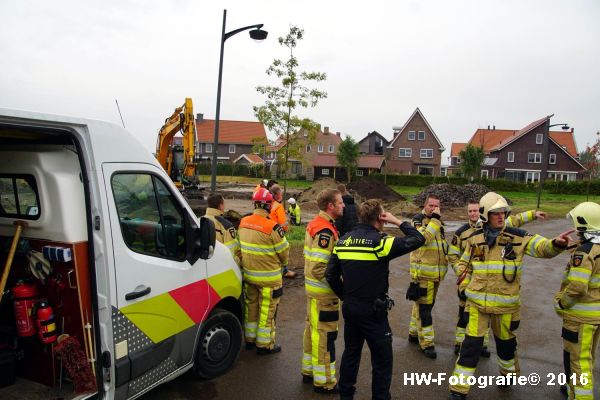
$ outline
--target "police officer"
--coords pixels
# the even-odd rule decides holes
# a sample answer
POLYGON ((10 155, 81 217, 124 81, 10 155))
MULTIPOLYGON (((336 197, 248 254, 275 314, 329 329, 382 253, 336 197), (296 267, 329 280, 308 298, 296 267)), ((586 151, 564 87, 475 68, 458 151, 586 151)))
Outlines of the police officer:
POLYGON ((335 341, 337 337, 339 314, 339 299, 329 286, 325 278, 325 271, 333 248, 338 239, 338 234, 334 224, 336 218, 342 215, 345 206, 339 191, 334 189, 325 189, 318 194, 317 202, 320 212, 308 225, 306 230, 304 247, 305 269, 305 287, 307 298, 307 312, 303 344, 302 374, 304 383, 313 383, 313 390, 318 393, 327 394, 338 393, 336 373, 335 341))
MULTIPOLYGON (((584 202, 575 207, 568 215, 572 220, 580 238, 580 245, 573 254, 566 269, 560 289, 556 296, 555 308, 557 312, 563 319, 562 335, 564 348, 564 366, 569 388, 568 393, 570 399, 594 399, 593 373, 596 349, 600 335, 600 205, 592 202, 584 202)), ((561 387, 562 392, 567 395, 567 387, 561 387)))
POLYGON ((536 234, 532 235, 523 230, 506 226, 505 221, 511 209, 503 197, 493 192, 489 192, 481 198, 479 203, 482 228, 478 229, 466 240, 465 249, 457 265, 460 283, 459 292, 466 301, 467 324, 466 333, 453 374, 456 378, 456 384, 450 385, 450 399, 465 399, 470 387, 467 382, 468 378, 474 375, 483 345, 483 337, 490 324, 495 338, 500 373, 505 376, 511 373, 519 374, 520 370, 516 354, 517 342, 515 332, 520 322, 520 296, 522 260, 525 255, 540 258, 551 258, 561 253, 568 245, 570 230, 553 239, 548 239, 536 234))
POLYGON ((425 239, 409 222, 402 222, 389 213, 384 212, 379 200, 369 200, 362 203, 358 211, 359 225, 352 231, 344 235, 336 244, 326 271, 326 277, 330 286, 343 302, 342 310, 344 318, 344 337, 345 347, 340 368, 339 390, 342 399, 353 399, 363 344, 366 339, 371 352, 372 368, 372 400, 391 399, 390 390, 393 360, 392 345, 392 334, 386 313, 394 303, 387 295, 388 291, 389 261, 416 249, 425 244, 425 239), (385 223, 397 224, 406 237, 400 238, 389 236, 382 232, 385 223))
POLYGON ((235 228, 233 224, 223 216, 225 205, 223 196, 219 194, 211 194, 207 200, 207 207, 205 216, 214 222, 216 233, 216 239, 228 247, 239 267, 241 264, 241 252, 235 228))
POLYGON ((282 266, 288 264, 289 246, 282 227, 268 218, 273 198, 267 189, 261 188, 253 194, 254 208, 253 214, 242 219, 239 228, 239 238, 241 246, 245 302, 244 323, 246 346, 247 350, 256 347, 258 354, 271 354, 281 351, 281 347, 275 344, 275 318, 277 307, 283 292, 282 283, 282 266))
MULTIPOLYGON (((460 227, 453 236, 448 251, 448 259, 451 267, 456 274, 457 263, 464 249, 467 238, 472 235, 475 230, 480 215, 479 208, 479 202, 474 200, 469 200, 467 207, 468 222, 460 227)), ((506 220, 506 226, 511 227, 519 227, 527 223, 537 219, 545 219, 547 213, 539 211, 530 210, 516 215, 510 215, 506 220)), ((465 301, 459 298, 459 316, 456 328, 455 337, 455 347, 454 351, 457 356, 464 338, 467 321, 465 313, 465 301)), ((481 356, 488 358, 491 355, 488 349, 489 335, 486 331, 481 356)))

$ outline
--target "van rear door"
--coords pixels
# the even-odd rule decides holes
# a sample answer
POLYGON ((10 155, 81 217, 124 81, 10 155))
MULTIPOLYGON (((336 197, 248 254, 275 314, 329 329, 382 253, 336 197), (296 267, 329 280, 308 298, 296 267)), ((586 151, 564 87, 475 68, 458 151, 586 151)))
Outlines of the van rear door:
POLYGON ((206 280, 206 261, 199 260, 192 266, 186 259, 186 214, 190 211, 181 203, 180 196, 175 195, 175 188, 162 169, 150 164, 128 163, 103 163, 102 169, 108 202, 110 229, 112 234, 116 289, 116 305, 113 309, 113 331, 115 351, 116 398, 125 398, 134 396, 183 366, 191 362, 199 324, 205 318, 209 305, 209 287, 206 280))

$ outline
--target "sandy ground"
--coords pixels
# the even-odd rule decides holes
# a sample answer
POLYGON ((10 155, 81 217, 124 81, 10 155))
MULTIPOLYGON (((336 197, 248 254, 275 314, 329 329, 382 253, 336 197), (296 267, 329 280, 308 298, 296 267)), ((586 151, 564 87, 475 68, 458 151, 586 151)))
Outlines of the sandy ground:
MULTIPOLYGON (((304 291, 301 278, 287 283, 278 314, 278 341, 284 350, 275 356, 259 357, 253 352, 243 350, 239 360, 227 374, 212 381, 201 381, 188 374, 160 387, 143 397, 145 399, 308 399, 335 398, 314 394, 310 385, 302 384, 300 377, 300 364, 302 352, 302 339, 306 308, 304 291)), ((519 386, 504 391, 494 387, 472 389, 469 399, 505 399, 509 400, 562 399, 557 386, 549 385, 549 374, 563 373, 562 360, 561 322, 553 310, 552 299, 559 286, 568 255, 564 254, 550 260, 526 258, 522 283, 522 312, 521 324, 517 332, 519 342, 518 351, 522 374, 538 373, 542 382, 536 386, 519 386)), ((409 280, 407 255, 391 262, 390 292, 397 305, 391 312, 390 321, 394 336, 394 370, 392 384, 392 398, 397 399, 417 399, 422 400, 448 398, 447 383, 426 385, 405 384, 404 375, 411 372, 445 373, 447 378, 452 372, 456 358, 453 353, 454 329, 457 317, 457 302, 454 276, 451 271, 441 286, 433 313, 438 358, 434 360, 426 359, 415 345, 407 343, 407 334, 412 304, 404 299, 409 280)), ((365 345, 355 400, 370 399, 371 368, 368 349, 365 345)), ((568 229, 568 221, 562 219, 530 223, 527 230, 551 237, 568 229)), ((491 343, 492 358, 480 360, 476 375, 498 375, 498 369, 495 357, 495 345, 491 343)), ((339 361, 344 348, 342 320, 335 352, 339 361)), ((596 382, 600 374, 597 366, 594 375, 596 382)), ((596 385, 596 397, 600 395, 600 385, 596 385)))

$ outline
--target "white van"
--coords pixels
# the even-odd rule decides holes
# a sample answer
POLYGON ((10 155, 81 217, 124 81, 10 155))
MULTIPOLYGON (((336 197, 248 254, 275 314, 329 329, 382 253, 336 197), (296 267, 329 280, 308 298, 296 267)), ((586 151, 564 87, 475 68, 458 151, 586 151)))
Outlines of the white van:
POLYGON ((0 109, 0 268, 4 270, 16 230, 14 221, 23 221, 26 225, 16 246, 0 305, 0 363, 0 374, 16 374, 15 383, 5 381, 0 391, 0 398, 82 398, 133 399, 191 369, 201 378, 212 378, 226 371, 238 357, 242 342, 241 315, 241 273, 227 248, 215 240, 214 224, 206 218, 197 218, 161 166, 136 138, 119 126, 98 121, 12 110, 0 109), (29 300, 38 306, 27 312, 35 325, 41 326, 35 319, 42 298, 52 309, 53 323, 44 327, 54 329, 59 340, 37 334, 25 336, 15 321, 28 318, 14 308, 15 302, 23 301, 16 294, 25 285, 36 292, 29 300), (70 354, 59 356, 56 349, 62 339, 72 345, 70 354), (84 393, 74 393, 83 386, 89 387, 84 393))

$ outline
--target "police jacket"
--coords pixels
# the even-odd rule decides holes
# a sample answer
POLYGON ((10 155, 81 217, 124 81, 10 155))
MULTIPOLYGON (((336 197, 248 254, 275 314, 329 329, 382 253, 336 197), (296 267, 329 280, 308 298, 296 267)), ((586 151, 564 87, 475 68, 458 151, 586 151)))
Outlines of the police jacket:
POLYGON ((559 291, 556 297, 555 308, 558 314, 565 319, 580 323, 593 324, 600 324, 600 244, 595 244, 589 241, 586 241, 578 247, 572 256, 565 271, 563 280, 559 291))
POLYGON ((335 299, 337 297, 330 287, 325 278, 325 271, 333 249, 338 239, 338 234, 336 229, 333 225, 335 221, 325 211, 321 211, 307 226, 304 245, 305 271, 305 289, 308 297, 324 299, 335 299))
POLYGON ((417 249, 425 243, 425 238, 409 222, 405 222, 400 225, 400 229, 407 236, 402 238, 390 236, 377 230, 372 225, 358 224, 355 229, 342 237, 335 246, 326 270, 326 278, 330 286, 339 298, 346 301, 351 300, 372 301, 376 298, 382 298, 388 290, 389 261, 417 249))
MULTIPOLYGON (((448 260, 455 273, 457 273, 457 263, 465 247, 465 241, 476 229, 476 223, 469 222, 461 226, 454 234, 448 249, 448 260)), ((528 211, 514 215, 510 215, 505 221, 507 227, 519 227, 536 219, 535 214, 535 210, 530 210, 528 211)))
POLYGON ((282 266, 287 265, 289 252, 289 244, 285 237, 285 233, 281 227, 273 221, 267 218, 268 212, 262 209, 255 209, 252 215, 243 218, 240 223, 239 230, 239 237, 242 255, 242 267, 244 280, 257 286, 278 288, 282 286, 282 266))
POLYGON ((431 219, 422 212, 413 217, 412 224, 425 237, 426 241, 424 245, 410 254, 410 271, 412 279, 416 281, 422 280, 431 281, 442 281, 447 273, 448 259, 447 261, 448 246, 444 236, 444 230, 438 215, 434 215, 431 219))
POLYGON ((206 217, 212 220, 215 226, 216 234, 216 240, 217 240, 227 246, 232 254, 238 266, 241 266, 241 252, 235 228, 232 223, 223 217, 223 213, 219 209, 211 208, 207 208, 205 216, 206 217))
POLYGON ((344 208, 343 215, 336 220, 336 227, 338 231, 341 236, 353 230, 358 223, 357 208, 354 198, 351 195, 348 194, 341 196, 345 206, 344 208))
POLYGON ((457 265, 457 271, 461 277, 460 290, 464 290, 466 296, 472 306, 483 312, 497 314, 514 313, 520 309, 520 285, 523 257, 527 255, 538 258, 553 258, 565 249, 554 244, 554 240, 535 234, 531 234, 521 229, 504 226, 490 247, 487 243, 483 228, 475 230, 471 236, 466 239, 465 249, 457 265))

